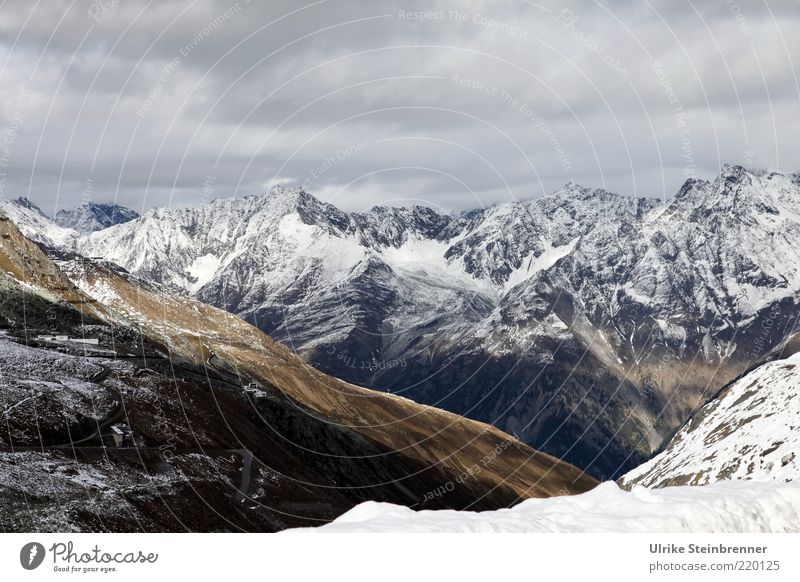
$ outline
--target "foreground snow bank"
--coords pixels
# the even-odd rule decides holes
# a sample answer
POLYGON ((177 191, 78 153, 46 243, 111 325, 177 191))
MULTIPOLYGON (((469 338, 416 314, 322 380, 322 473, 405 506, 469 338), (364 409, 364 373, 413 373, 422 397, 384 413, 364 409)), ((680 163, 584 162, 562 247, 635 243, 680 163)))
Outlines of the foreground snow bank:
POLYGON ((329 524, 321 527, 293 531, 350 532, 800 532, 800 483, 742 481, 727 481, 704 486, 688 486, 651 489, 636 487, 628 493, 612 482, 602 484, 590 492, 573 496, 526 500, 514 508, 480 513, 448 510, 416 512, 408 508, 386 503, 369 502, 361 504, 329 524))

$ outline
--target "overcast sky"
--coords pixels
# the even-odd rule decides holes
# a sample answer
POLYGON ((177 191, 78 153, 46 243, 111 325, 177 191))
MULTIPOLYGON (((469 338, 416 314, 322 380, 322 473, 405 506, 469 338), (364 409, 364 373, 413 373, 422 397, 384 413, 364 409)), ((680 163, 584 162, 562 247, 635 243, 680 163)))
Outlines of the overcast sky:
POLYGON ((711 178, 726 161, 786 172, 800 168, 800 90, 794 62, 800 59, 800 3, 796 1, 669 0, 552 2, 519 0, 453 1, 279 0, 275 1, 0 0, 0 194, 6 197, 29 196, 48 213, 86 201, 115 201, 138 210, 155 206, 200 204, 214 198, 262 193, 275 183, 296 184, 344 209, 364 209, 377 203, 404 205, 418 202, 451 211, 543 195, 570 180, 627 194, 670 198, 688 176, 711 178))

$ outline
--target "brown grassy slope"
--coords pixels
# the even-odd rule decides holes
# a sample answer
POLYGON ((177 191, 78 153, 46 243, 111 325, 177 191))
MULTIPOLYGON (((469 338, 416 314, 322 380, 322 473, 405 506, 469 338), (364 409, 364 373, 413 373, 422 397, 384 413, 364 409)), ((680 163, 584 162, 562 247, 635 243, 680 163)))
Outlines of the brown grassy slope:
POLYGON ((309 413, 328 422, 345 426, 392 450, 457 475, 477 464, 479 469, 473 479, 481 483, 476 489, 488 491, 497 486, 510 488, 521 497, 537 497, 586 491, 597 483, 572 466, 532 449, 493 427, 399 397, 355 386, 323 374, 303 362, 286 348, 236 316, 187 297, 137 283, 122 275, 88 261, 77 261, 68 270, 70 277, 89 295, 95 297, 121 316, 156 334, 154 338, 196 363, 210 362, 215 367, 225 367, 245 378, 262 380, 278 389, 309 413))

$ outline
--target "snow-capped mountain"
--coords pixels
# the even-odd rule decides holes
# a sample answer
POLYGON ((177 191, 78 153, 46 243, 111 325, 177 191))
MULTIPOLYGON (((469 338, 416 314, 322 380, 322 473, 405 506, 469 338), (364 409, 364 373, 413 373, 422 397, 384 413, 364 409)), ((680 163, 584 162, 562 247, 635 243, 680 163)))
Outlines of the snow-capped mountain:
POLYGON ((484 337, 469 368, 479 371, 471 378, 475 386, 496 385, 495 376, 505 380, 494 395, 485 390, 477 394, 495 407, 486 416, 498 418, 507 410, 504 429, 528 435, 529 441, 545 448, 559 439, 566 448, 554 449, 584 468, 605 462, 605 475, 612 475, 635 457, 645 458, 715 391, 761 360, 796 329, 800 283, 800 215, 797 211, 800 198, 797 176, 749 172, 729 165, 714 182, 689 181, 672 201, 653 207, 632 219, 598 220, 593 231, 583 235, 569 254, 506 293, 490 317, 482 323, 477 335, 484 337), (486 366, 493 351, 512 354, 501 367, 486 366), (577 456, 586 437, 595 432, 596 445, 587 447, 590 457, 577 456), (531 405, 532 393, 543 394, 545 401, 531 405), (540 354, 543 366, 525 366, 540 354), (553 401, 561 411, 553 414, 553 401), (549 435, 562 430, 561 438, 549 435))
POLYGON ((677 428, 717 390, 761 360, 795 329, 800 297, 800 178, 795 175, 755 172, 727 165, 714 181, 689 180, 674 198, 663 203, 570 184, 541 199, 504 204, 457 215, 443 215, 424 207, 401 209, 377 207, 363 213, 346 213, 299 189, 279 187, 265 195, 219 200, 197 208, 155 209, 130 222, 74 238, 73 248, 83 255, 103 257, 138 275, 179 287, 198 298, 250 321, 325 371, 355 383, 387 390, 499 426, 538 448, 563 457, 600 477, 616 477, 650 457, 677 428))
POLYGON ((460 322, 459 314, 476 307, 484 312, 497 301, 494 287, 449 264, 444 256, 447 246, 437 238, 449 219, 426 208, 400 209, 376 208, 365 214, 346 214, 299 189, 276 188, 266 196, 252 196, 237 200, 221 199, 201 208, 157 209, 130 223, 81 237, 77 251, 116 262, 131 272, 184 288, 206 302, 238 314, 303 353, 318 349, 325 351, 336 345, 341 356, 345 342, 350 356, 369 363, 379 351, 382 333, 391 327, 428 324, 434 312, 460 322))
POLYGON ((30 199, 21 197, 14 199, 0 199, 0 210, 13 221, 26 237, 45 245, 64 248, 71 248, 80 234, 101 230, 114 225, 128 222, 139 217, 138 213, 130 209, 111 203, 85 203, 71 210, 59 210, 54 220, 49 217, 30 199))
POLYGON ((0 211, 14 223, 26 237, 36 242, 51 246, 68 247, 72 246, 79 233, 72 229, 62 227, 51 220, 41 209, 28 199, 20 197, 12 200, 0 198, 0 211))
POLYGON ((103 203, 87 202, 73 209, 63 209, 57 212, 54 221, 59 225, 65 228, 75 230, 81 233, 87 233, 97 231, 118 224, 122 224, 139 217, 137 211, 112 203, 103 203))
POLYGON ((625 475, 620 481, 624 486, 643 485, 650 487, 660 487, 672 485, 701 485, 731 479, 794 481, 800 477, 800 352, 787 358, 763 364, 726 388, 686 423, 662 453, 625 475))

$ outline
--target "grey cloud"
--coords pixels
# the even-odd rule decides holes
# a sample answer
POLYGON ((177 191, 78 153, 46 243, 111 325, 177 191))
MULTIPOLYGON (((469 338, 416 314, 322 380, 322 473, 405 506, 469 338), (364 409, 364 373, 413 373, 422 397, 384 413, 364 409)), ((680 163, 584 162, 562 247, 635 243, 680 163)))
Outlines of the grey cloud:
POLYGON ((799 96, 795 62, 800 56, 800 39, 791 34, 799 16, 783 2, 743 3, 614 0, 610 1, 528 2, 521 0, 444 2, 330 0, 326 2, 140 1, 51 2, 35 4, 20 0, 3 3, 0 21, 0 132, 6 134, 15 115, 22 120, 13 140, 2 194, 29 195, 49 211, 76 204, 85 196, 118 200, 135 208, 202 202, 203 183, 213 174, 214 194, 238 196, 262 191, 275 181, 292 181, 351 209, 374 203, 421 200, 453 210, 544 193, 571 179, 627 193, 669 197, 689 173, 711 176, 722 162, 747 162, 783 170, 797 169, 800 156, 792 130, 799 96), (368 141, 366 149, 326 165, 345 147, 368 141))

